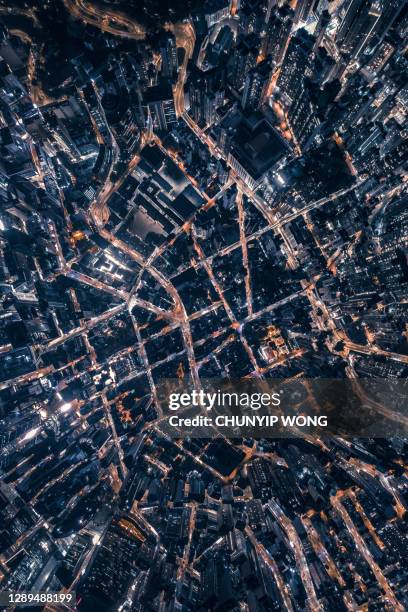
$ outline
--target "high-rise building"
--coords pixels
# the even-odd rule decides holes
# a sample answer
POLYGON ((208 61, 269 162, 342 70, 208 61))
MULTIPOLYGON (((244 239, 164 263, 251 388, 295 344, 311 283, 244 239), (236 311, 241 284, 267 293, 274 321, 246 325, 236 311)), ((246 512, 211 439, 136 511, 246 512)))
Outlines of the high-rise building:
POLYGON ((304 29, 300 29, 293 38, 291 38, 285 58, 282 64, 277 83, 277 87, 284 105, 289 108, 296 98, 301 87, 304 78, 311 75, 311 53, 315 40, 304 29))
POLYGON ((313 12, 317 19, 318 18, 319 18, 324 11, 328 11, 329 7, 329 0, 317 0, 314 4, 313 8, 313 12))
POLYGON ((321 43, 326 32, 326 29, 329 23, 331 18, 329 12, 325 9, 320 15, 314 31, 314 35, 316 39, 315 46, 315 51, 319 47, 321 43))
POLYGON ((252 33, 259 34, 263 26, 263 21, 260 17, 259 13, 252 10, 250 5, 245 4, 240 11, 240 30, 244 35, 248 35, 252 33))
POLYGON ((207 125, 212 125, 216 118, 216 110, 218 105, 217 103, 219 98, 216 93, 210 92, 205 95, 204 102, 204 120, 207 125))
POLYGON ((216 604, 216 609, 220 609, 224 606, 231 609, 236 602, 230 570, 228 566, 221 557, 215 559, 213 558, 209 559, 205 568, 202 573, 201 592, 201 599, 202 605, 206 608, 212 608, 216 604))
POLYGON ((381 16, 378 25, 377 31, 377 35, 382 39, 392 26, 396 22, 403 10, 407 5, 407 0, 382 0, 381 5, 381 16))
POLYGON ((289 124, 299 146, 304 146, 319 125, 320 122, 317 116, 316 108, 311 98, 309 87, 307 82, 303 81, 298 94, 288 113, 289 124))
POLYGON ((395 47, 389 42, 384 41, 378 45, 374 54, 370 58, 366 65, 364 66, 363 71, 369 78, 374 79, 385 67, 395 51, 395 47))
POLYGON ((100 545, 90 571, 83 585, 82 594, 81 609, 86 610, 96 609, 101 606, 112 604, 125 594, 132 580, 138 573, 138 567, 147 567, 152 560, 154 547, 133 516, 129 514, 118 515, 113 519, 100 545))
POLYGON ((210 0, 207 4, 205 13, 205 17, 207 24, 208 28, 209 28, 228 16, 230 12, 230 3, 226 0, 210 0))
POLYGON ((316 51, 313 64, 313 80, 321 85, 327 81, 335 66, 335 61, 327 52, 324 47, 320 47, 316 51))
POLYGON ((358 60, 372 40, 378 26, 381 15, 381 6, 379 0, 353 0, 347 7, 339 27, 336 38, 337 43, 342 53, 352 60, 358 60))
POLYGON ((160 52, 162 63, 161 69, 163 77, 174 79, 177 73, 178 66, 177 49, 176 42, 175 38, 173 34, 169 32, 164 32, 160 38, 160 52))
POLYGON ((217 86, 217 78, 212 79, 198 71, 192 74, 189 83, 190 114, 198 124, 202 124, 211 125, 214 121, 217 108, 222 104, 224 97, 224 92, 222 88, 217 86))
POLYGON ((344 3, 341 8, 338 17, 340 18, 340 22, 336 34, 336 40, 338 45, 341 45, 346 38, 354 22, 358 17, 367 1, 365 0, 352 0, 348 4, 344 3))
POLYGON ((242 97, 242 107, 246 110, 255 110, 261 107, 264 101, 266 90, 270 81, 271 68, 270 59, 268 58, 260 63, 249 72, 246 77, 242 97))
POLYGON ((297 0, 296 7, 294 17, 294 26, 298 26, 307 22, 308 19, 312 12, 313 8, 316 3, 316 0, 297 0))
POLYGON ((227 155, 229 152, 231 147, 232 139, 234 135, 234 130, 232 127, 226 128, 222 127, 220 130, 219 142, 219 146, 222 151, 227 155))
POLYGON ((153 129, 160 131, 166 131, 177 122, 172 88, 168 80, 163 79, 155 86, 149 88, 144 95, 144 104, 151 117, 153 124, 153 129))
POLYGON ((202 119, 204 114, 203 103, 203 99, 205 91, 204 89, 205 85, 205 78, 196 73, 190 77, 188 89, 189 93, 190 109, 189 110, 190 114, 194 119, 198 123, 202 119))
POLYGON ((108 144, 111 140, 111 135, 108 129, 105 113, 99 97, 95 84, 89 84, 83 88, 82 94, 82 98, 92 119, 95 123, 99 131, 108 144))
POLYGON ((229 66, 229 81, 235 89, 239 91, 244 84, 245 76, 251 69, 255 67, 259 51, 259 38, 254 34, 245 37, 242 37, 234 49, 229 66))
POLYGON ((286 51, 293 23, 293 12, 289 7, 285 6, 275 13, 272 14, 266 27, 266 35, 263 41, 262 52, 265 57, 270 55, 274 65, 279 65, 282 61, 286 51))

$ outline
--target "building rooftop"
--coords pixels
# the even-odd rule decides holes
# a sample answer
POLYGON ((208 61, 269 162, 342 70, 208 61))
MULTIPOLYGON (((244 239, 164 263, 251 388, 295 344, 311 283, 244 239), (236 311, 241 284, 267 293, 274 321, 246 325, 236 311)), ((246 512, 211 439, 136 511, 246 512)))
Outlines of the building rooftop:
POLYGON ((285 156, 289 149, 287 144, 284 140, 263 115, 259 112, 254 113, 247 117, 241 113, 239 111, 231 124, 235 128, 235 132, 232 142, 231 153, 255 180, 259 179, 280 160, 285 156))

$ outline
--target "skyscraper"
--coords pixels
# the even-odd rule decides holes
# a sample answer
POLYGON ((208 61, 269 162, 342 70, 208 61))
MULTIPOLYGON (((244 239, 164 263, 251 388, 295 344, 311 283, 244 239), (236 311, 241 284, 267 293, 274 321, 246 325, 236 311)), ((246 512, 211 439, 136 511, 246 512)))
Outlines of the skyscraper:
POLYGON ((133 516, 129 514, 123 514, 113 519, 99 548, 90 572, 85 581, 83 589, 84 598, 81 604, 81 609, 90 610, 96 607, 117 601, 120 597, 124 595, 132 580, 137 574, 137 565, 147 567, 147 561, 153 558, 153 546, 133 516))
POLYGON ((378 0, 353 0, 348 6, 344 15, 337 34, 336 40, 342 53, 352 60, 358 60, 365 50, 371 41, 376 31, 381 15, 381 6, 378 0))
POLYGON ((288 119, 293 133, 297 142, 300 146, 304 145, 313 133, 320 123, 317 117, 316 108, 312 101, 308 83, 302 82, 299 92, 295 100, 288 113, 288 119))
POLYGON ((282 100, 288 109, 296 98, 301 87, 303 78, 311 75, 310 54, 314 44, 314 38, 307 33, 303 28, 297 32, 296 36, 292 37, 284 60, 281 69, 277 82, 277 86, 279 89, 282 100))
POLYGON ((272 14, 266 28, 266 35, 263 41, 263 45, 262 52, 265 57, 270 55, 273 62, 276 65, 280 64, 283 59, 287 46, 293 23, 293 19, 294 15, 292 10, 285 5, 282 9, 272 14))
POLYGON ((255 34, 251 34, 245 37, 242 37, 234 49, 229 65, 229 80, 235 89, 239 91, 242 87, 244 83, 245 77, 249 70, 255 67, 259 51, 259 39, 255 34))
POLYGON ((224 95, 222 87, 218 87, 219 81, 214 72, 214 78, 207 76, 206 78, 198 72, 194 72, 191 76, 189 84, 190 113, 196 122, 202 124, 211 125, 215 118, 215 114, 216 110, 222 103, 224 95))
POLYGON ((160 52, 162 63, 162 75, 167 78, 174 79, 177 73, 178 66, 177 49, 176 43, 174 35, 169 32, 164 32, 160 38, 160 52))
POLYGON ((270 79, 271 67, 270 59, 268 58, 259 63, 256 67, 249 71, 246 77, 242 97, 242 107, 246 110, 254 110, 259 108, 263 104, 266 91, 270 79))
POLYGON ((384 37, 394 23, 396 23, 398 18, 403 11, 407 4, 407 0, 383 0, 381 4, 381 16, 378 24, 377 33, 380 38, 384 37))
POLYGON ((172 89, 169 81, 163 79, 155 86, 150 88, 145 92, 144 99, 144 103, 150 113, 154 127, 160 131, 167 131, 177 120, 176 116, 172 89))
POLYGON ((294 25, 297 26, 300 24, 306 23, 312 11, 314 4, 316 4, 315 0, 297 0, 296 7, 294 17, 294 25))

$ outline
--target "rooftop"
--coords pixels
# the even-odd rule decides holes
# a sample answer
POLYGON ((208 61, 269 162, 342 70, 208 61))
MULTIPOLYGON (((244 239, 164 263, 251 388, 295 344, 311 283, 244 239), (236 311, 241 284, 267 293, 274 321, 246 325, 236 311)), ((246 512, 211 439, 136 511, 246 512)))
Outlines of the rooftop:
POLYGON ((260 111, 252 114, 247 117, 238 111, 232 116, 228 116, 223 123, 223 127, 233 126, 235 133, 232 140, 231 153, 255 180, 258 180, 281 159, 285 156, 289 149, 287 144, 284 140, 264 116, 260 111))

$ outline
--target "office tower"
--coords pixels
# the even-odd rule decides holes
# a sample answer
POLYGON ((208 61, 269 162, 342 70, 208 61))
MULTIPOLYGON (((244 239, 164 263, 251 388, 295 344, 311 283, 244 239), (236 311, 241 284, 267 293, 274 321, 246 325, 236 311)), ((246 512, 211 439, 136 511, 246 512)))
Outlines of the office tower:
POLYGON ((167 131, 171 126, 175 124, 177 120, 175 110, 173 94, 172 88, 169 81, 165 79, 159 81, 158 85, 148 88, 144 95, 144 104, 151 116, 155 128, 160 131, 167 131))
POLYGON ((264 14, 265 16, 268 11, 265 0, 247 0, 246 2, 242 2, 239 12, 240 22, 240 30, 244 35, 248 35, 252 33, 259 35, 264 28, 265 22, 264 14))
POLYGON ((336 41, 342 53, 348 58, 352 60, 359 60, 372 40, 376 32, 382 12, 381 6, 379 0, 353 0, 347 7, 337 32, 336 41))
POLYGON ((255 110, 261 107, 264 102, 266 92, 270 79, 271 70, 270 65, 270 59, 268 58, 260 63, 249 72, 246 77, 242 97, 242 106, 244 110, 255 110))
POLYGON ((266 27, 266 34, 263 43, 263 54, 265 57, 270 55, 274 65, 278 65, 282 62, 288 43, 293 24, 293 12, 289 7, 285 6, 277 12, 273 12, 266 27))
POLYGON ((324 9, 320 15, 314 31, 314 35, 316 39, 314 49, 315 51, 320 46, 324 36, 325 36, 327 27, 330 22, 330 15, 328 11, 324 9))
POLYGON ((305 76, 311 76, 311 60, 310 56, 315 40, 302 28, 291 38, 285 58, 282 64, 277 83, 282 100, 287 108, 294 102, 302 85, 303 80, 305 76))
POLYGON ((222 127, 220 130, 219 140, 218 140, 220 148, 227 156, 229 152, 230 151, 232 139, 234 135, 234 129, 233 127, 225 128, 222 127))
POLYGON ((289 124, 299 146, 303 147, 319 125, 320 122, 317 116, 317 110, 311 96, 311 83, 303 81, 299 89, 297 96, 288 113, 289 124))
POLYGON ((174 80, 177 74, 178 64, 176 40, 173 34, 169 32, 164 32, 160 38, 160 52, 162 64, 161 67, 162 76, 174 80))
POLYGON ((241 37, 238 43, 235 47, 233 51, 229 69, 229 79, 234 88, 239 91, 243 86, 246 74, 256 65, 259 52, 259 38, 254 34, 245 37, 241 37))
POLYGON ((233 587, 230 568, 226 561, 220 557, 215 559, 213 558, 209 560, 202 574, 201 589, 201 604, 207 608, 210 608, 216 605, 219 610, 219 606, 233 607, 236 602, 236 598, 233 587))
POLYGON ((228 16, 230 9, 230 4, 228 0, 209 0, 205 8, 205 19, 209 28, 228 16))
POLYGON ((306 23, 308 19, 312 12, 314 6, 317 0, 297 0, 296 5, 294 17, 294 26, 297 27, 301 25, 306 23))
POLYGON ((376 32, 376 35, 381 39, 385 36, 392 26, 397 23, 401 14, 407 6, 407 0, 381 0, 381 14, 376 32))
POLYGON ((265 23, 268 23, 271 16, 271 14, 273 10, 276 6, 278 2, 276 1, 278 0, 268 0, 267 2, 265 14, 265 23))
POLYGON ((312 67, 313 73, 313 80, 321 86, 323 84, 327 81, 334 68, 336 64, 334 59, 329 55, 324 47, 320 47, 316 51, 312 67))
POLYGON ((196 73, 190 77, 188 89, 189 93, 189 99, 190 105, 189 112, 196 122, 198 122, 202 120, 204 113, 204 104, 203 100, 205 92, 205 79, 196 73))
POLYGON ((197 70, 190 76, 189 85, 190 113, 196 122, 202 124, 210 125, 214 122, 216 110, 222 103, 224 96, 223 90, 219 85, 219 80, 217 76, 217 72, 213 72, 212 75, 204 75, 197 70))

